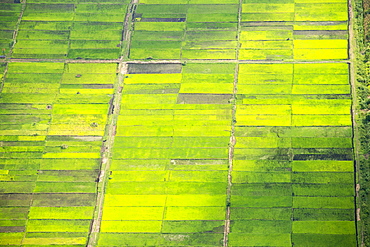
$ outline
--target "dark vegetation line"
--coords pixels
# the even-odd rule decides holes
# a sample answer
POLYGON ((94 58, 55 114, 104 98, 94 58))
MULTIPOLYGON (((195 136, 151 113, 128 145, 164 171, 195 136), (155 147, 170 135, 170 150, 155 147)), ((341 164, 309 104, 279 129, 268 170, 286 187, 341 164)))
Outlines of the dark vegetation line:
POLYGON ((358 185, 356 186, 357 196, 356 201, 360 211, 357 215, 357 222, 358 242, 360 247, 370 246, 370 158, 370 101, 369 84, 370 52, 369 48, 370 44, 370 0, 352 0, 352 9, 354 17, 353 24, 354 38, 353 43, 355 50, 353 54, 354 56, 353 60, 354 64, 353 68, 354 78, 353 85, 355 88, 354 93, 354 100, 355 122, 354 130, 355 132, 355 156, 357 153, 356 166, 356 176, 358 185))

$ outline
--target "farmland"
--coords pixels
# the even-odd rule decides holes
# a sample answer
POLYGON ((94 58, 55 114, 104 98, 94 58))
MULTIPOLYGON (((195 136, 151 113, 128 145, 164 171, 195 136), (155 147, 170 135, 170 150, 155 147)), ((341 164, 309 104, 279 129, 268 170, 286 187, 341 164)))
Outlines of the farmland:
POLYGON ((113 59, 118 57, 121 52, 124 19, 127 8, 127 1, 106 1, 102 4, 85 3, 84 1, 56 1, 35 1, 28 1, 19 27, 19 31, 16 44, 13 51, 12 57, 17 58, 28 58, 61 59, 66 58, 77 59, 93 59, 97 58, 104 59, 113 59))
POLYGON ((352 109, 353 105, 353 87, 351 79, 353 57, 349 53, 348 10, 347 2, 342 0, 261 0, 107 0, 103 1, 85 0, 28 0, 19 4, 4 0, 0 9, 2 28, 1 44, 5 58, 0 65, 2 77, 0 100, 0 208, 0 245, 31 246, 212 246, 236 247, 255 246, 315 246, 356 247, 357 243, 354 137, 352 109))
POLYGON ((2 173, 1 177, 2 207, 2 233, 1 244, 23 245, 68 244, 84 246, 87 240, 95 206, 96 182, 100 167, 101 149, 112 90, 110 88, 115 78, 116 64, 75 64, 53 63, 8 63, 6 79, 1 95, 1 155, 2 173))

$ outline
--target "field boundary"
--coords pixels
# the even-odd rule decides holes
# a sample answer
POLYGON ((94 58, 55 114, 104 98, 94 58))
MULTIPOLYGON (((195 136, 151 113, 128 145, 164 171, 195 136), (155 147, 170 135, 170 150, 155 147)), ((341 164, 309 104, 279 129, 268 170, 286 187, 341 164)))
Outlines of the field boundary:
POLYGON ((329 63, 351 63, 352 61, 347 59, 345 60, 323 60, 301 61, 297 61, 293 60, 289 61, 267 60, 248 60, 226 59, 192 59, 170 60, 135 60, 112 59, 108 60, 97 60, 75 59, 20 59, 6 59, 0 60, 0 62, 34 62, 69 63, 118 63, 123 62, 140 64, 167 63, 180 63, 184 62, 195 63, 226 63, 253 64, 306 64, 329 63))
MULTIPOLYGON (((109 110, 107 124, 105 129, 104 142, 103 140, 101 159, 101 165, 97 182, 97 191, 95 208, 94 213, 94 217, 90 229, 87 246, 91 247, 97 245, 101 224, 103 209, 106 187, 110 176, 109 172, 110 168, 110 159, 114 142, 115 133, 116 129, 116 123, 119 112, 121 96, 121 86, 123 83, 123 76, 120 72, 114 86, 114 94, 111 100, 109 110)), ((118 67, 117 71, 121 71, 123 65, 118 63, 118 67)))
MULTIPOLYGON (((138 0, 132 0, 130 4, 127 6, 128 10, 126 13, 124 25, 122 41, 126 40, 123 52, 124 52, 120 59, 116 60, 98 60, 98 63, 106 63, 109 61, 117 64, 117 78, 114 87, 114 93, 110 103, 108 115, 108 119, 104 134, 105 141, 102 146, 102 151, 101 166, 97 183, 97 192, 94 216, 89 233, 87 246, 90 247, 97 246, 103 214, 104 201, 106 189, 110 176, 110 166, 112 153, 116 131, 116 125, 120 110, 120 105, 122 94, 124 75, 127 70, 127 63, 123 61, 129 57, 129 49, 131 37, 131 22, 133 13, 138 0)), ((95 60, 85 60, 86 64, 95 60)))
MULTIPOLYGON (((230 225, 231 205, 231 200, 232 178, 233 166, 234 150, 236 142, 235 134, 236 112, 237 88, 239 69, 239 63, 235 63, 234 75, 233 88, 233 96, 231 101, 232 107, 232 112, 231 131, 229 144, 228 159, 229 159, 228 176, 227 175, 228 180, 226 196, 226 216, 224 230, 223 246, 226 247, 228 246, 229 235, 231 227, 230 225)), ((237 37, 238 45, 240 42, 241 25, 242 11, 242 0, 239 0, 238 16, 237 37)), ((239 55, 240 45, 236 49, 236 59, 238 62, 239 55)))
POLYGON ((353 118, 354 124, 353 128, 354 134, 354 154, 356 158, 355 170, 356 174, 355 178, 356 180, 356 220, 357 242, 359 247, 369 246, 369 226, 370 222, 368 201, 370 196, 369 193, 369 177, 370 173, 369 164, 369 145, 368 132, 370 128, 369 115, 369 106, 368 101, 370 94, 368 86, 369 80, 369 72, 367 68, 368 58, 369 55, 367 50, 369 45, 364 33, 365 29, 364 15, 368 10, 364 9, 364 1, 360 0, 348 0, 352 7, 351 11, 352 19, 352 36, 351 43, 353 51, 352 53, 353 64, 351 70, 353 92, 353 118))
POLYGON ((20 24, 23 17, 24 12, 26 8, 27 0, 23 0, 22 2, 21 0, 21 11, 17 22, 16 27, 13 33, 13 41, 12 45, 9 50, 8 55, 7 57, 11 57, 14 48, 17 41, 17 37, 19 30, 20 24))
MULTIPOLYGON (((360 209, 358 205, 358 199, 359 177, 359 168, 357 163, 359 160, 359 148, 360 146, 358 132, 358 127, 356 122, 358 105, 357 100, 357 94, 356 77, 355 79, 356 71, 356 67, 355 63, 357 50, 354 29, 354 20, 355 22, 353 7, 353 0, 348 0, 349 24, 348 28, 349 32, 349 47, 348 52, 351 63, 349 65, 349 70, 351 90, 352 102, 351 110, 352 122, 352 131, 353 135, 352 140, 354 160, 354 192, 356 199, 354 200, 355 206, 354 204, 355 209, 354 216, 356 228, 356 235, 359 236, 359 228, 358 223, 361 219, 360 218, 360 209)), ((357 245, 359 247, 359 241, 358 237, 356 237, 357 245)))

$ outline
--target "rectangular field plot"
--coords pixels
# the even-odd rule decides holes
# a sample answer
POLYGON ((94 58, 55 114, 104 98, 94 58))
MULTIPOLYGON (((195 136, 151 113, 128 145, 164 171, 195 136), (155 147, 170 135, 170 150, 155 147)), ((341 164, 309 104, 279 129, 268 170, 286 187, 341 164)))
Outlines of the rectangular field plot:
POLYGON ((235 64, 198 64, 190 63, 177 69, 176 64, 161 64, 161 72, 153 66, 143 68, 144 74, 133 68, 132 72, 125 76, 121 110, 117 123, 117 133, 113 150, 113 162, 111 168, 111 179, 108 184, 106 199, 103 215, 102 232, 111 233, 122 233, 126 245, 130 243, 129 236, 136 236, 142 241, 146 241, 141 234, 159 233, 155 241, 162 247, 168 244, 162 240, 171 234, 184 235, 188 239, 172 241, 169 245, 192 244, 198 241, 201 246, 221 246, 220 238, 224 229, 227 179, 228 147, 230 138, 232 109, 229 100, 233 92, 235 64), (192 239, 192 234, 197 234, 197 240, 192 239), (115 225, 116 220, 122 220, 115 225))
POLYGON ((0 47, 2 51, 2 55, 8 55, 8 54, 13 43, 13 33, 16 28, 17 22, 22 10, 22 5, 20 4, 16 4, 9 2, 5 2, 7 1, 1 3, 0 9, 1 17, 0 15, 1 28, 0 43, 0 47))
POLYGON ((349 4, 344 0, 66 0, 30 0, 24 1, 0 0, 0 45, 4 59, 0 66, 0 246, 119 246, 238 247, 255 246, 356 247, 356 201, 352 105, 352 96, 349 69, 349 4))
POLYGON ((2 167, 1 174, 2 207, 10 215, 0 215, 3 222, 2 244, 17 244, 18 239, 13 233, 23 233, 21 239, 25 245, 66 245, 85 246, 95 208, 96 184, 101 163, 100 158, 112 89, 108 92, 95 85, 113 85, 116 77, 116 64, 68 64, 53 62, 12 62, 7 65, 7 72, 4 82, 4 89, 1 94, 0 129, 1 154, 0 163, 2 167), (72 85, 66 92, 64 85, 72 85), (25 218, 30 220, 20 225, 25 218), (14 221, 11 226, 6 220, 14 221), (89 91, 84 90, 88 84, 89 91))
POLYGON ((300 61, 325 60, 344 60, 348 58, 348 24, 348 9, 346 1, 328 1, 324 2, 314 1, 263 1, 262 3, 257 1, 243 1, 241 8, 241 27, 239 60, 278 60, 287 61, 296 60, 300 61))
POLYGON ((134 23, 135 27, 130 53, 130 59, 235 59, 237 46, 237 28, 239 4, 234 1, 227 2, 213 1, 209 2, 201 1, 187 1, 171 2, 149 1, 140 1, 135 14, 134 23))
MULTIPOLYGON (((352 123, 351 116, 350 89, 347 64, 313 64, 239 64, 235 133, 236 141, 233 158, 231 205, 231 232, 229 236, 229 246, 289 246, 293 244, 298 246, 326 246, 326 240, 331 238, 333 242, 340 241, 341 236, 347 235, 346 245, 351 246, 355 243, 353 181, 352 140, 351 127, 352 123), (305 236, 315 236, 321 240, 310 245, 305 236), (256 222, 274 222, 261 230, 256 222), (289 225, 284 233, 281 227, 284 222, 289 225)), ((311 44, 323 45, 318 41, 311 44)), ((296 42, 303 45, 310 42, 296 42)), ((331 46, 331 50, 337 49, 331 46)))
POLYGON ((119 2, 105 3, 102 5, 94 3, 61 2, 61 3, 48 1, 41 4, 38 2, 27 3, 27 8, 25 8, 19 28, 19 32, 16 44, 12 54, 12 58, 27 58, 60 59, 66 58, 79 59, 117 59, 121 53, 121 48, 123 41, 126 37, 123 37, 123 24, 127 7, 126 3, 119 2))

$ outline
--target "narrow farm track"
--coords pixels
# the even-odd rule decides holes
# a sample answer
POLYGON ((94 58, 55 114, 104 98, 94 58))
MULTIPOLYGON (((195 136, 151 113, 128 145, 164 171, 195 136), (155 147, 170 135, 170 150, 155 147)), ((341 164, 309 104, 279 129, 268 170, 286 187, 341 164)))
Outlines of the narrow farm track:
MULTIPOLYGON (((228 160, 229 158, 228 181, 227 190, 226 213, 226 217, 225 222, 224 233, 223 246, 226 247, 229 245, 229 235, 231 227, 230 225, 231 221, 231 198, 232 180, 233 164, 234 154, 234 150, 236 142, 235 132, 236 114, 237 87, 239 70, 239 64, 236 62, 234 74, 233 88, 232 109, 232 113, 231 132, 229 144, 229 153, 228 160)), ((238 31, 237 36, 238 44, 240 41, 241 28, 242 10, 242 5, 243 1, 239 0, 238 19, 238 31)), ((238 46, 236 50, 236 59, 239 55, 240 46, 238 46)))
POLYGON ((239 69, 238 70, 239 65, 237 63, 236 65, 233 86, 232 112, 232 119, 231 132, 229 146, 229 157, 228 155, 229 163, 228 176, 227 195, 226 214, 224 236, 224 241, 223 243, 224 247, 228 247, 228 236, 230 232, 231 209, 231 200, 232 178, 233 166, 234 150, 236 142, 235 133, 236 111, 236 103, 237 89, 237 85, 239 69))
MULTIPOLYGON (((124 31, 122 39, 127 41, 124 53, 120 60, 99 60, 94 63, 105 63, 106 61, 110 61, 110 63, 118 63, 117 73, 118 71, 118 77, 114 85, 114 94, 110 104, 108 119, 108 122, 105 129, 105 133, 104 137, 106 138, 105 142, 103 143, 101 159, 101 166, 97 186, 97 193, 94 216, 90 229, 87 247, 97 246, 103 213, 104 199, 106 188, 110 175, 109 173, 110 169, 110 160, 114 143, 114 139, 116 132, 116 125, 120 109, 120 105, 122 94, 124 75, 127 69, 127 64, 123 60, 127 59, 129 52, 129 47, 131 36, 131 30, 130 26, 136 4, 137 4, 138 0, 132 0, 128 7, 128 11, 125 18, 124 27, 124 31)), ((89 59, 84 61, 88 63, 89 59)))
MULTIPOLYGON (((119 112, 119 108, 121 99, 121 86, 123 83, 123 74, 119 73, 118 78, 115 84, 115 92, 111 102, 109 113, 108 121, 105 132, 105 136, 106 140, 103 144, 102 153, 101 166, 98 181, 97 189, 98 193, 96 199, 94 218, 91 227, 89 237, 88 246, 96 246, 98 239, 98 235, 100 231, 103 209, 105 190, 110 176, 109 172, 110 168, 110 158, 112 154, 112 149, 113 147, 116 128, 115 124, 117 120, 119 112)), ((119 71, 121 71, 122 64, 119 65, 119 71)))
POLYGON ((122 40, 125 41, 125 47, 124 52, 122 55, 121 59, 126 60, 128 60, 129 56, 130 47, 131 43, 131 34, 133 30, 133 24, 132 22, 133 18, 138 2, 138 0, 132 0, 129 6, 128 5, 128 10, 125 18, 123 31, 123 35, 122 40))
POLYGON ((7 74, 8 69, 8 65, 7 63, 4 71, 4 75, 2 79, 0 81, 0 91, 1 93, 4 85, 4 84, 7 74))
POLYGON ((13 34, 13 41, 14 41, 10 49, 9 53, 9 57, 11 57, 14 47, 16 43, 17 39, 16 40, 19 31, 19 27, 26 7, 26 0, 22 1, 22 8, 17 22, 16 27, 13 34))
POLYGON ((10 58, 12 59, 6 59, 2 61, 5 62, 42 62, 61 63, 118 63, 122 60, 118 59, 102 60, 93 60, 75 59, 76 60, 68 59, 16 59, 10 58))
POLYGON ((228 63, 251 64, 292 64, 290 63, 300 64, 335 63, 350 63, 353 61, 348 59, 346 60, 335 60, 303 61, 291 60, 287 61, 269 60, 247 60, 225 59, 193 59, 185 60, 187 59, 179 60, 129 60, 131 61, 119 59, 101 60, 88 60, 82 59, 78 60, 64 59, 4 59, 0 61, 1 62, 44 62, 67 63, 119 63, 123 61, 131 63, 140 64, 150 64, 173 63, 191 62, 196 63, 228 63))
POLYGON ((355 203, 355 210, 356 208, 355 218, 357 241, 357 246, 364 246, 363 239, 362 230, 363 226, 360 218, 360 212, 361 208, 359 206, 360 199, 358 197, 358 192, 360 188, 359 179, 359 165, 355 162, 360 160, 359 153, 360 147, 359 136, 359 132, 357 124, 356 125, 358 104, 357 101, 357 85, 355 76, 356 74, 356 51, 356 47, 357 48, 355 36, 354 25, 355 18, 353 8, 353 0, 348 0, 349 22, 349 49, 350 71, 350 79, 352 99, 352 105, 351 109, 352 117, 353 144, 354 158, 354 188, 356 197, 354 201, 355 203))

